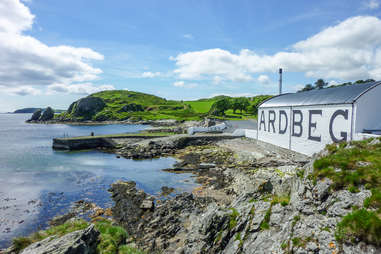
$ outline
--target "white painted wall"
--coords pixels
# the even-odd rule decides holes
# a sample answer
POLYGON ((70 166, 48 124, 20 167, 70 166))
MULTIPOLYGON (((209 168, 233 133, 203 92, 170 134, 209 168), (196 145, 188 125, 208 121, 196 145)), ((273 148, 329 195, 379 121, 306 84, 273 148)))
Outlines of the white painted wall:
POLYGON ((350 140, 351 136, 352 104, 348 104, 339 106, 335 105, 327 105, 300 107, 293 107, 294 110, 300 109, 304 116, 303 121, 303 132, 301 137, 296 137, 291 135, 291 145, 290 149, 304 154, 311 155, 322 150, 328 144, 333 143, 335 138, 339 140, 343 139, 350 140), (311 122, 316 124, 316 128, 310 127, 309 120, 309 110, 322 110, 322 115, 312 115, 311 122), (340 115, 332 119, 334 113, 339 110, 347 111, 347 119, 340 115), (312 140, 309 136, 309 129, 311 129, 311 137, 320 137, 320 141, 312 140), (331 120, 333 121, 332 128, 332 135, 330 132, 330 124, 331 120))
MULTIPOLYGON (((326 144, 343 139, 350 140, 351 136, 352 104, 344 104, 340 105, 329 105, 307 106, 290 107, 268 108, 260 108, 258 115, 258 140, 270 143, 299 152, 308 155, 318 152, 324 148, 326 144), (279 117, 281 109, 286 112, 288 121, 286 132, 283 134, 279 134, 279 117), (275 112, 274 129, 269 119, 273 119, 273 113, 270 112, 275 112), (345 113, 348 119, 344 119, 344 116, 338 113, 345 113), (330 132, 330 124, 332 118, 332 132, 330 132), (333 118, 335 112, 337 116, 333 118), (265 125, 263 123, 263 116, 265 125), (300 116, 302 114, 302 120, 300 116)), ((281 122, 281 128, 285 127, 285 116, 281 122)))
POLYGON ((210 127, 192 127, 188 128, 187 133, 191 135, 192 135, 199 132, 217 132, 222 131, 226 128, 226 124, 225 123, 221 123, 210 127))
POLYGON ((381 110, 380 106, 381 94, 381 85, 375 87, 368 92, 363 95, 356 101, 354 105, 355 109, 354 113, 355 117, 355 133, 361 133, 365 129, 381 129, 381 110))
POLYGON ((291 107, 281 107, 279 108, 261 108, 258 113, 258 139, 262 141, 270 143, 275 144, 284 148, 288 148, 289 150, 290 137, 291 111, 291 107), (285 112, 287 116, 287 127, 285 117, 282 113, 281 129, 286 128, 286 132, 283 134, 279 134, 280 112, 281 111, 285 112), (273 119, 273 113, 271 112, 275 112, 275 116, 274 127, 271 122, 269 124, 269 119, 273 119), (264 124, 260 121, 264 119, 264 124))

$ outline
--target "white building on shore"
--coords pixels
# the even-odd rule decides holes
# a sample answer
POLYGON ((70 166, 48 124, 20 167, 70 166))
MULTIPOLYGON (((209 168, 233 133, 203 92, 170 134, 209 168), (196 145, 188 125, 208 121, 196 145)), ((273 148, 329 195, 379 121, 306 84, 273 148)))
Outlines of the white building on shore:
POLYGON ((322 150, 326 144, 337 142, 362 139, 374 135, 381 134, 381 82, 371 82, 364 84, 357 84, 348 86, 329 88, 297 93, 284 94, 271 98, 260 105, 258 112, 258 126, 257 131, 246 130, 246 136, 250 137, 304 154, 311 155, 322 150))

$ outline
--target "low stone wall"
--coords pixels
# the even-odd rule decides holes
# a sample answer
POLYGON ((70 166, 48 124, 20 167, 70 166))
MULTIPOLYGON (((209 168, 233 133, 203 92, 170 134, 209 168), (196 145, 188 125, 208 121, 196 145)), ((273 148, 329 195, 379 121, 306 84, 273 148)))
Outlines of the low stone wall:
POLYGON ((127 135, 125 136, 121 135, 117 135, 113 136, 111 135, 106 137, 104 136, 88 136, 72 138, 53 138, 53 149, 60 150, 83 150, 87 149, 106 148, 116 148, 119 144, 112 139, 146 139, 159 138, 164 136, 154 136, 132 135, 127 135))
POLYGON ((116 143, 111 140, 113 139, 107 138, 91 138, 65 139, 64 139, 57 138, 53 139, 53 149, 60 150, 76 150, 93 149, 101 147, 106 148, 114 148, 116 147, 116 143))

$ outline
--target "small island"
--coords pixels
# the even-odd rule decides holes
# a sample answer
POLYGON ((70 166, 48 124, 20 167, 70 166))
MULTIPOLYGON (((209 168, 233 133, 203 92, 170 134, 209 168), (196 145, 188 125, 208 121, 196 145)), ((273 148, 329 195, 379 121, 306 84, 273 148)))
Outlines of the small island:
POLYGON ((72 103, 65 112, 58 114, 51 114, 49 107, 45 110, 38 109, 29 121, 33 123, 43 122, 54 123, 94 123, 127 122, 150 121, 173 120, 180 121, 201 120, 207 117, 225 120, 236 120, 255 119, 258 105, 265 100, 272 96, 267 95, 263 95, 252 97, 241 97, 217 96, 212 98, 193 101, 183 101, 169 100, 153 95, 137 92, 121 90, 99 92, 80 99, 72 103))

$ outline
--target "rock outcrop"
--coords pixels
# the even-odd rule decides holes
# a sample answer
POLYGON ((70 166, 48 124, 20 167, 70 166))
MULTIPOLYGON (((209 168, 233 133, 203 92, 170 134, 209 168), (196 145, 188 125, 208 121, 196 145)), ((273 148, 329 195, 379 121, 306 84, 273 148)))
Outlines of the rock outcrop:
POLYGON ((84 120, 88 120, 92 118, 95 114, 101 111, 106 105, 102 98, 95 97, 89 96, 72 103, 69 107, 67 111, 67 113, 72 115, 74 117, 80 117, 84 119, 84 120))
POLYGON ((37 123, 40 122, 44 122, 52 120, 54 117, 54 110, 50 107, 45 108, 47 109, 42 110, 40 109, 33 113, 32 118, 26 121, 29 122, 33 122, 37 123))
POLYGON ((73 254, 80 253, 89 254, 96 253, 96 249, 99 233, 95 228, 94 225, 90 225, 87 229, 77 231, 70 233, 58 238, 53 237, 49 237, 39 242, 34 243, 29 246, 22 251, 21 254, 55 253, 66 254, 73 254))
POLYGON ((54 112, 52 108, 51 107, 47 107, 43 112, 40 118, 39 117, 39 121, 48 121, 54 118, 54 112))
POLYGON ((372 194, 369 190, 361 189, 355 193, 345 190, 332 191, 333 182, 326 178, 314 180, 310 176, 313 170, 313 160, 306 164, 297 155, 277 153, 259 147, 250 157, 238 153, 227 157, 229 161, 234 157, 236 162, 219 163, 212 148, 202 150, 190 149, 188 154, 184 154, 178 165, 195 174, 203 186, 195 190, 192 194, 186 193, 180 194, 173 198, 158 202, 149 209, 144 209, 143 202, 154 199, 136 188, 134 183, 115 183, 111 189, 115 203, 113 210, 115 218, 134 238, 139 247, 149 252, 176 253, 227 253, 231 254, 248 253, 381 253, 381 248, 360 240, 339 242, 335 236, 337 225, 344 216, 356 209, 363 207, 363 201, 372 194), (209 165, 204 169, 203 164, 209 165))
POLYGON ((40 119, 42 112, 41 108, 40 110, 39 108, 38 110, 34 112, 30 120, 31 121, 38 121, 40 119))
POLYGON ((142 105, 133 103, 129 103, 131 104, 127 104, 120 109, 119 112, 140 112, 144 111, 144 107, 142 105))

